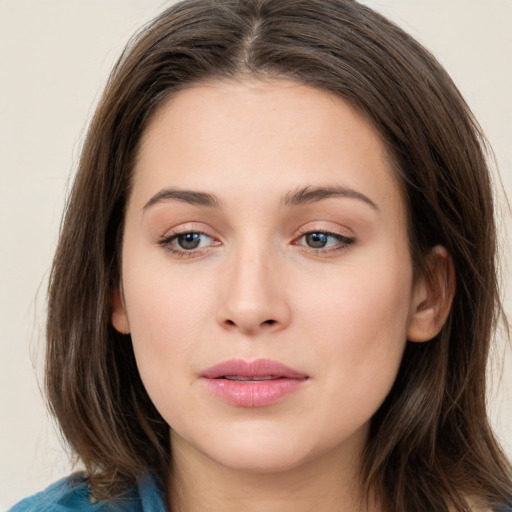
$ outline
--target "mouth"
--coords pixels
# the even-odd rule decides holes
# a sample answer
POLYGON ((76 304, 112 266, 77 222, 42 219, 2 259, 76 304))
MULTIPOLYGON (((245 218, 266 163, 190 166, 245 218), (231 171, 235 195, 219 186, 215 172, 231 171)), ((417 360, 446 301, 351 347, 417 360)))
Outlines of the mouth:
POLYGON ((208 369, 199 375, 205 382, 210 391, 218 398, 225 402, 238 407, 264 407, 275 403, 302 387, 309 378, 307 374, 296 370, 276 361, 265 359, 260 359, 249 362, 238 359, 223 362, 208 369))
POLYGON ((260 377, 256 376, 250 377, 246 377, 235 375, 237 376, 228 376, 218 377, 228 380, 247 382, 255 382, 280 379, 284 377, 270 376, 262 376, 260 377))

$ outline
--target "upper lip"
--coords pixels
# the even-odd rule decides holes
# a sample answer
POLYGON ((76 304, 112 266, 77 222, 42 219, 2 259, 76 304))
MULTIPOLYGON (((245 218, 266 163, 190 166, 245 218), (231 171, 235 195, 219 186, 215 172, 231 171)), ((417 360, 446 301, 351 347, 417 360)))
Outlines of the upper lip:
POLYGON ((201 377, 212 379, 227 377, 259 378, 264 377, 298 379, 307 379, 308 375, 292 368, 280 362, 269 359, 258 359, 251 361, 247 361, 240 359, 234 359, 222 362, 201 372, 201 377))

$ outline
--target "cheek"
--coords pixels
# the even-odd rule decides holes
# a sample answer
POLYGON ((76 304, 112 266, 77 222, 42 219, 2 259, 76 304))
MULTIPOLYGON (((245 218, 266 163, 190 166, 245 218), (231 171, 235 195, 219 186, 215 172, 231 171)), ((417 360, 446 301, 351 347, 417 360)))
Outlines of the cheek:
POLYGON ((387 265, 383 262, 379 265, 371 264, 349 265, 329 273, 312 283, 307 279, 303 279, 299 289, 294 292, 299 299, 297 303, 299 322, 303 319, 313 327, 329 330, 341 340, 361 333, 360 342, 363 346, 367 342, 371 344, 382 337, 394 338, 397 333, 401 339, 405 335, 412 295, 412 272, 407 265, 403 269, 396 265, 387 265))
POLYGON ((169 383, 183 370, 193 354, 200 350, 201 337, 205 329, 205 325, 213 315, 211 285, 206 278, 199 281, 185 278, 182 273, 170 272, 168 261, 160 256, 152 258, 146 254, 139 258, 136 248, 130 249, 127 243, 126 257, 123 262, 123 285, 132 341, 139 370, 144 383, 152 397, 156 399, 169 388, 169 383))
POLYGON ((306 339, 314 340, 311 344, 314 352, 313 357, 324 362, 322 376, 330 393, 330 405, 343 404, 345 415, 348 411, 369 416, 376 411, 389 391, 396 377, 405 346, 410 306, 412 272, 406 271, 375 268, 371 270, 353 268, 327 283, 322 293, 310 294, 300 305, 302 312, 298 315, 311 320, 303 323, 302 330, 306 339))

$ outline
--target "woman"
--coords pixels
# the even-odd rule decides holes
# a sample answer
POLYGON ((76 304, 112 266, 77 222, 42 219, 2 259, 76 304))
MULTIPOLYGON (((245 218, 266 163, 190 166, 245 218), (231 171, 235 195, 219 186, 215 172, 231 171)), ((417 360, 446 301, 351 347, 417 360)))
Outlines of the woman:
POLYGON ((115 68, 89 130, 54 261, 49 295, 47 385, 50 406, 72 448, 86 466, 86 473, 68 478, 12 510, 186 510, 282 510, 399 511, 498 510, 512 503, 511 469, 489 429, 485 409, 485 369, 492 329, 500 313, 496 280, 493 205, 481 133, 455 86, 437 62, 409 36, 367 7, 346 0, 272 0, 218 1, 194 0, 176 4, 157 18, 128 47, 115 68))

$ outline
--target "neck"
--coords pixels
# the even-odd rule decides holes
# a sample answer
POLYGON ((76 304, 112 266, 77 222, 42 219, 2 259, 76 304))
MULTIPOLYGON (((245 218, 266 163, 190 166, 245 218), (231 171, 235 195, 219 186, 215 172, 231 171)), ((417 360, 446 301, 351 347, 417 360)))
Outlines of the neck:
POLYGON ((376 512, 376 508, 363 500, 358 476, 360 456, 345 453, 342 446, 326 455, 285 470, 261 472, 242 471, 223 466, 189 445, 173 432, 171 436, 172 442, 173 464, 168 484, 168 502, 170 512, 238 512, 242 510, 246 512, 311 512, 376 512))

